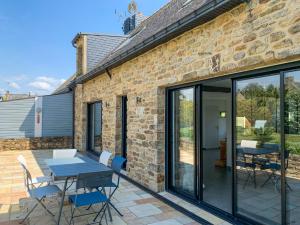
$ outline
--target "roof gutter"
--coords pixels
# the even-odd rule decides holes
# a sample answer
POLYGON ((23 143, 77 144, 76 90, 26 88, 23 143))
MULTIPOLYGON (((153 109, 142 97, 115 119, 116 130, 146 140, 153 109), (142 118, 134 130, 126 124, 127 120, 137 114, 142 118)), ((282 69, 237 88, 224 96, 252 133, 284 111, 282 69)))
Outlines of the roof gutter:
POLYGON ((94 78, 99 75, 103 74, 107 69, 111 69, 120 65, 144 53, 153 48, 174 38, 187 31, 192 29, 197 26, 201 25, 211 20, 233 8, 242 3, 246 0, 212 0, 193 12, 167 27, 150 37, 146 39, 142 42, 104 64, 77 78, 74 84, 69 85, 74 85, 78 84, 83 83, 94 78))

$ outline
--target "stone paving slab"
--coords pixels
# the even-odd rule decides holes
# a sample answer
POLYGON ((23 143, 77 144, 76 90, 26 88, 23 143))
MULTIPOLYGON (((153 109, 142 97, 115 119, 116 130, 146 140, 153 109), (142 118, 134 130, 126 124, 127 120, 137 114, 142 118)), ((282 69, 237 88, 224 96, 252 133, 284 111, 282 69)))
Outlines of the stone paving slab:
MULTIPOLYGON (((26 158, 29 169, 33 177, 49 175, 49 171, 45 165, 44 160, 52 157, 52 150, 35 150, 33 151, 14 151, 0 152, 0 225, 16 225, 24 217, 26 213, 33 205, 36 201, 29 199, 25 190, 22 170, 16 159, 18 155, 22 154, 26 158)), ((112 210, 113 222, 108 221, 108 225, 146 225, 150 224, 155 225, 194 225, 199 224, 155 198, 151 195, 121 178, 121 184, 112 201, 124 216, 120 218, 114 210, 112 210)), ((28 225, 51 225, 56 223, 53 219, 43 208, 39 206, 25 223, 28 225)), ((58 198, 54 197, 45 201, 45 203, 56 216, 58 212, 58 198)), ((70 205, 66 203, 63 209, 62 225, 67 225, 70 218, 70 205)), ((82 225, 93 222, 94 215, 92 216, 86 216, 75 219, 75 225, 82 225)), ((100 206, 96 205, 88 212, 98 211, 100 206)), ((86 208, 81 208, 79 212, 83 213, 87 212, 86 208)), ((74 193, 74 185, 70 188, 69 193, 74 193)), ((56 184, 60 187, 64 184, 60 182, 56 184)), ((104 220, 102 224, 106 224, 104 220)))

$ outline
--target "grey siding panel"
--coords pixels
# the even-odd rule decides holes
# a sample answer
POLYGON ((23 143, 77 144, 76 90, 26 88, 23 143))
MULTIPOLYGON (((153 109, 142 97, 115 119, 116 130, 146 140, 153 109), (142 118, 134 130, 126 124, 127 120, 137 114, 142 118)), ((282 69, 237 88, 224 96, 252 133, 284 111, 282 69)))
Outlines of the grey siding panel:
POLYGON ((0 102, 0 138, 16 138, 33 137, 34 135, 35 106, 35 102, 34 97, 30 99, 18 100, 6 102, 0 102))
POLYGON ((47 96, 43 97, 43 101, 42 130, 42 137, 67 136, 73 136, 73 96, 72 92, 70 92, 65 94, 47 96))

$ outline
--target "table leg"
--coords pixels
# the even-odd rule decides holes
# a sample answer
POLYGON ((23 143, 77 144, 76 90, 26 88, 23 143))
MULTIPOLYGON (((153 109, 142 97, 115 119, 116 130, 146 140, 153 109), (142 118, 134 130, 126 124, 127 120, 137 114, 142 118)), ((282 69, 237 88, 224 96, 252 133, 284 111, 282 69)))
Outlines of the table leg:
POLYGON ((57 225, 61 224, 60 223, 61 216, 64 203, 65 194, 68 181, 68 178, 66 178, 64 185, 63 191, 62 194, 62 198, 61 200, 59 212, 57 220, 57 225))

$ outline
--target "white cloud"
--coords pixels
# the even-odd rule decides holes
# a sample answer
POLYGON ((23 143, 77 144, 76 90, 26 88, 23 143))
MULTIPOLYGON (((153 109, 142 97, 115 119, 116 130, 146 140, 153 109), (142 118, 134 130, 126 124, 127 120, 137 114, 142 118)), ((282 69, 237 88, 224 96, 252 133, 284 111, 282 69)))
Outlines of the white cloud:
POLYGON ((33 82, 29 83, 29 86, 33 87, 39 90, 48 91, 50 92, 53 91, 66 80, 62 79, 58 79, 53 77, 47 76, 38 76, 33 82))
POLYGON ((50 84, 46 82, 40 81, 36 81, 29 83, 29 86, 36 88, 40 90, 50 91, 52 88, 50 84))
POLYGON ((0 95, 2 95, 6 93, 6 91, 2 88, 0 88, 0 95))
POLYGON ((8 82, 8 85, 12 88, 16 89, 20 89, 20 87, 18 83, 14 82, 8 82))

